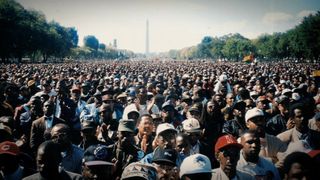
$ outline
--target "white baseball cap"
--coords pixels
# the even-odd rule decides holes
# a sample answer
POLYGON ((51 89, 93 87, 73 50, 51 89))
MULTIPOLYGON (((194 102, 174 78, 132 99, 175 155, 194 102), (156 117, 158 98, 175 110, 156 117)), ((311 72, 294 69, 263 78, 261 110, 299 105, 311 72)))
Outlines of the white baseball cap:
POLYGON ((228 78, 227 75, 223 74, 219 76, 219 81, 224 82, 225 80, 226 82, 228 78))
POLYGON ((171 131, 177 132, 177 131, 172 124, 166 123, 161 123, 163 124, 159 124, 156 131, 156 135, 158 135, 163 132, 166 131, 170 130, 171 131))
POLYGON ((253 108, 253 109, 248 110, 245 115, 245 121, 247 122, 249 119, 260 116, 264 116, 264 114, 262 110, 257 108, 253 108))
POLYGON ((184 175, 190 174, 205 173, 211 173, 212 169, 211 168, 211 163, 208 157, 204 155, 200 154, 196 154, 188 156, 184 159, 180 167, 180 175, 179 173, 180 178, 184 175))
POLYGON ((198 120, 194 118, 191 118, 187 119, 182 122, 183 128, 184 131, 189 132, 197 132, 201 131, 200 126, 200 124, 198 120))

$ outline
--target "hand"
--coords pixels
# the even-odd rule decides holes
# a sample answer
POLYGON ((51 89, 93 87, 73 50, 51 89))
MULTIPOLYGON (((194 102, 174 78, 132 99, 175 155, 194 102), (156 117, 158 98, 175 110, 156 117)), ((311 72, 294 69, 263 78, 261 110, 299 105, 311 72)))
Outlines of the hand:
POLYGON ((142 152, 143 150, 145 154, 147 150, 147 143, 148 137, 146 132, 145 131, 142 137, 141 146, 142 152))
POLYGON ((155 99, 154 96, 148 104, 147 106, 147 110, 151 115, 152 113, 152 108, 155 103, 155 99))
POLYGON ((139 110, 140 112, 140 102, 139 98, 136 98, 134 102, 138 112, 139 110))
POLYGON ((295 124, 294 120, 290 119, 288 120, 286 125, 287 129, 292 129, 295 125, 295 124))

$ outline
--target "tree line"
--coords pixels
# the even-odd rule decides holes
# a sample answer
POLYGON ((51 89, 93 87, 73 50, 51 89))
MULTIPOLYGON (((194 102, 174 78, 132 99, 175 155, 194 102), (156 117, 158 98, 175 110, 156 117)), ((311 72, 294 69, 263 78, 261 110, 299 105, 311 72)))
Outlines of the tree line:
POLYGON ((260 60, 270 61, 271 60, 286 60, 305 61, 307 60, 312 62, 319 61, 320 49, 320 10, 316 14, 305 17, 301 23, 293 28, 284 33, 262 34, 258 38, 251 40, 238 33, 234 34, 230 34, 220 37, 205 36, 197 46, 188 47, 180 50, 171 50, 168 52, 168 56, 175 59, 193 59, 202 58, 218 60, 241 61, 246 56, 251 55, 260 60))
POLYGON ((20 62, 25 58, 32 62, 42 61, 40 62, 55 61, 62 61, 66 59, 86 59, 90 58, 97 59, 106 59, 127 58, 133 54, 131 51, 119 50, 111 47, 107 47, 104 43, 99 43, 98 39, 91 35, 86 36, 84 39, 84 47, 78 47, 78 39, 79 39, 77 31, 75 27, 65 27, 54 21, 48 22, 47 21, 44 14, 38 11, 25 9, 22 5, 13 0, 0 0, 0 58, 3 63, 15 61, 20 62))

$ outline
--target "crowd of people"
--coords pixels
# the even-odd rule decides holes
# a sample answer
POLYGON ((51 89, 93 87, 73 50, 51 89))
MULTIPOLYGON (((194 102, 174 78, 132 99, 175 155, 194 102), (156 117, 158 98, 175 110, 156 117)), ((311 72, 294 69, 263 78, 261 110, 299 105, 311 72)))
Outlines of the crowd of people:
POLYGON ((320 156, 320 81, 312 72, 320 69, 320 64, 286 63, 255 63, 251 64, 223 62, 194 61, 107 61, 105 62, 47 64, 14 64, 0 65, 0 179, 56 179, 137 179, 150 180, 159 179, 179 180, 200 179, 204 180, 247 179, 315 179, 319 178, 320 156))

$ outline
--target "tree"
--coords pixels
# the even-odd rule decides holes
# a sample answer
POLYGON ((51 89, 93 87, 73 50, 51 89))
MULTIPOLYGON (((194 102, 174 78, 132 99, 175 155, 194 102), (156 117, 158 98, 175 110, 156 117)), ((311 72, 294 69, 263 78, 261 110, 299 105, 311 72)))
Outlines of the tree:
POLYGON ((96 37, 92 35, 87 35, 89 36, 85 36, 84 39, 84 45, 87 47, 91 48, 96 51, 97 51, 99 46, 99 42, 97 38, 96 37))

